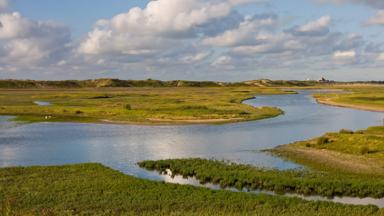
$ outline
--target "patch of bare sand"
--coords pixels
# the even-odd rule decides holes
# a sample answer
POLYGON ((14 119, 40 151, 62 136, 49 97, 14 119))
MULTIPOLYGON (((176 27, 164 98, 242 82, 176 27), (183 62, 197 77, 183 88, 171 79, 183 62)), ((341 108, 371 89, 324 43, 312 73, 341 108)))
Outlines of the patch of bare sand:
POLYGON ((369 111, 380 112, 384 112, 384 108, 377 107, 373 107, 368 105, 360 105, 352 104, 337 102, 333 101, 332 98, 328 98, 324 99, 316 99, 316 100, 318 103, 327 105, 336 106, 340 107, 357 109, 369 111))

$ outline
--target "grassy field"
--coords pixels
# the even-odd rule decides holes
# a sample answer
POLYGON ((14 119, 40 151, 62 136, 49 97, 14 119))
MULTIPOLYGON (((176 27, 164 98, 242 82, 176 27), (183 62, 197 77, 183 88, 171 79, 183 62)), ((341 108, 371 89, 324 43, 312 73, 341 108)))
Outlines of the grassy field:
POLYGON ((370 176, 384 175, 384 127, 371 127, 366 130, 358 131, 342 130, 336 133, 328 133, 320 137, 305 141, 298 142, 288 145, 283 145, 271 151, 289 159, 308 166, 318 170, 348 173, 354 173, 360 175, 366 174, 370 176))
POLYGON ((46 122, 63 121, 86 122, 121 123, 149 124, 208 123, 226 123, 230 122, 254 120, 272 117, 282 114, 281 109, 268 107, 257 108, 242 104, 243 100, 262 94, 278 94, 287 93, 280 90, 271 88, 251 87, 165 87, 158 88, 149 87, 142 87, 138 88, 104 88, 38 89, 0 89, 0 115, 10 115, 17 116, 16 120, 35 122, 46 122), (36 101, 50 102, 52 106, 40 106, 34 103, 36 101))
POLYGON ((339 85, 332 87, 344 90, 345 92, 332 93, 322 94, 316 94, 315 97, 318 102, 325 104, 339 106, 354 108, 367 110, 374 111, 384 111, 384 85, 339 85))
POLYGON ((1 215, 104 215, 283 215, 365 215, 384 215, 382 210, 372 206, 355 206, 324 202, 311 202, 293 198, 286 198, 278 196, 258 195, 225 191, 217 191, 183 185, 175 185, 138 179, 115 171, 98 164, 81 164, 56 167, 0 168, 0 205, 1 215))

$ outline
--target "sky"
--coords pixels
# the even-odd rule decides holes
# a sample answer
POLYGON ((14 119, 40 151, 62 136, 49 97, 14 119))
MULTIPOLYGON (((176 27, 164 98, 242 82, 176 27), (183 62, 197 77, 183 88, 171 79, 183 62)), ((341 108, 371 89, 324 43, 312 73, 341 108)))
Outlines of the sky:
POLYGON ((110 78, 128 79, 199 80, 237 81, 259 79, 296 79, 300 80, 325 78, 340 81, 363 80, 384 80, 384 0, 173 0, 67 0, 63 1, 43 0, 0 0, 0 79, 22 79, 55 80, 110 78))

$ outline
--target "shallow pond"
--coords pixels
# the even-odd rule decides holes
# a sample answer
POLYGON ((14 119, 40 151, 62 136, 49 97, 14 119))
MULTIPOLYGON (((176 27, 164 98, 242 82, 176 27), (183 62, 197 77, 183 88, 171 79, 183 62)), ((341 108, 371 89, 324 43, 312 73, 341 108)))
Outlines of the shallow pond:
POLYGON ((64 123, 42 123, 21 125, 7 121, 10 117, 0 117, 0 167, 39 165, 57 165, 73 163, 98 162, 131 175, 156 180, 162 180, 162 176, 139 168, 136 163, 143 160, 151 160, 175 158, 197 157, 221 159, 267 167, 283 169, 295 168, 299 165, 283 160, 258 151, 263 149, 272 148, 278 145, 311 138, 332 131, 337 131, 343 128, 356 130, 382 124, 383 113, 365 111, 321 105, 315 102, 309 91, 301 91, 300 94, 286 95, 260 96, 244 103, 255 106, 278 106, 286 113, 276 118, 257 121, 220 125, 159 126, 96 124, 64 123))

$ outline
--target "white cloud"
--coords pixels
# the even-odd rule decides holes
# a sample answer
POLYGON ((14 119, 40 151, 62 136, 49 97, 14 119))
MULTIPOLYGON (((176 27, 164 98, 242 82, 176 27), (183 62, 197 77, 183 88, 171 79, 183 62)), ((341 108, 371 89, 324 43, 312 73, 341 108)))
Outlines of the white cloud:
POLYGON ((384 53, 380 53, 378 57, 377 56, 377 60, 382 61, 384 61, 384 53))
MULTIPOLYGON (((233 10, 234 5, 250 1, 243 1, 195 0, 159 0, 149 2, 147 6, 143 9, 137 7, 131 9, 126 13, 117 15, 110 20, 102 20, 98 21, 93 31, 89 33, 87 38, 80 44, 79 52, 85 54, 103 54, 107 53, 114 54, 133 55, 152 54, 167 47, 172 47, 178 40, 198 37, 208 31, 214 32, 209 24, 234 15, 233 10)), ((213 25, 216 27, 221 25, 213 25)))
POLYGON ((17 67, 38 65, 40 63, 46 63, 51 61, 55 61, 63 55, 67 51, 66 44, 70 42, 70 34, 67 28, 59 24, 51 22, 41 22, 29 20, 23 17, 19 13, 16 12, 12 13, 4 13, 0 14, 0 20, 1 24, 0 29, 0 63, 3 66, 11 65, 13 67, 17 67))
POLYGON ((356 56, 356 51, 354 50, 349 50, 347 51, 338 51, 334 52, 333 57, 336 59, 354 59, 356 56))
POLYGON ((199 52, 197 53, 184 56, 180 59, 183 63, 185 63, 189 64, 199 62, 205 60, 210 56, 212 55, 212 52, 206 51, 202 51, 204 52, 199 52))
POLYGON ((228 56, 219 56, 219 57, 215 59, 212 63, 212 66, 222 67, 225 66, 230 66, 232 62, 232 57, 228 56))
MULTIPOLYGON (((41 71, 65 71, 64 76, 70 72, 75 78, 111 76, 118 76, 122 78, 144 78, 151 77, 163 79, 179 78, 184 75, 194 79, 197 77, 205 79, 209 76, 216 79, 215 75, 227 73, 235 77, 240 73, 249 73, 254 75, 256 70, 275 71, 283 70, 302 71, 320 70, 332 68, 362 65, 374 65, 375 62, 384 61, 383 51, 380 45, 367 43, 361 35, 337 32, 333 29, 332 18, 327 15, 292 26, 284 17, 280 18, 274 14, 265 14, 246 16, 235 10, 238 5, 259 2, 263 0, 152 0, 142 9, 137 7, 108 19, 103 19, 96 22, 93 29, 81 39, 72 41, 69 30, 60 24, 50 22, 29 20, 18 13, 0 13, 0 71, 15 72, 30 69, 41 71)), ((347 3, 345 0, 331 2, 347 3)))
POLYGON ((384 10, 379 10, 375 15, 374 17, 370 18, 367 22, 368 25, 384 25, 384 10))
POLYGON ((298 31, 303 32, 317 32, 323 30, 324 28, 328 28, 329 25, 331 21, 331 17, 329 16, 325 16, 321 17, 317 20, 309 22, 308 23, 304 25, 299 27, 298 30, 298 31))
POLYGON ((213 37, 209 37, 204 39, 203 43, 208 45, 217 46, 236 46, 249 44, 253 44, 258 38, 262 40, 263 35, 259 32, 267 27, 278 25, 277 24, 277 17, 272 15, 264 15, 258 16, 252 18, 250 17, 245 18, 245 20, 241 22, 237 28, 228 30, 223 33, 213 37))

